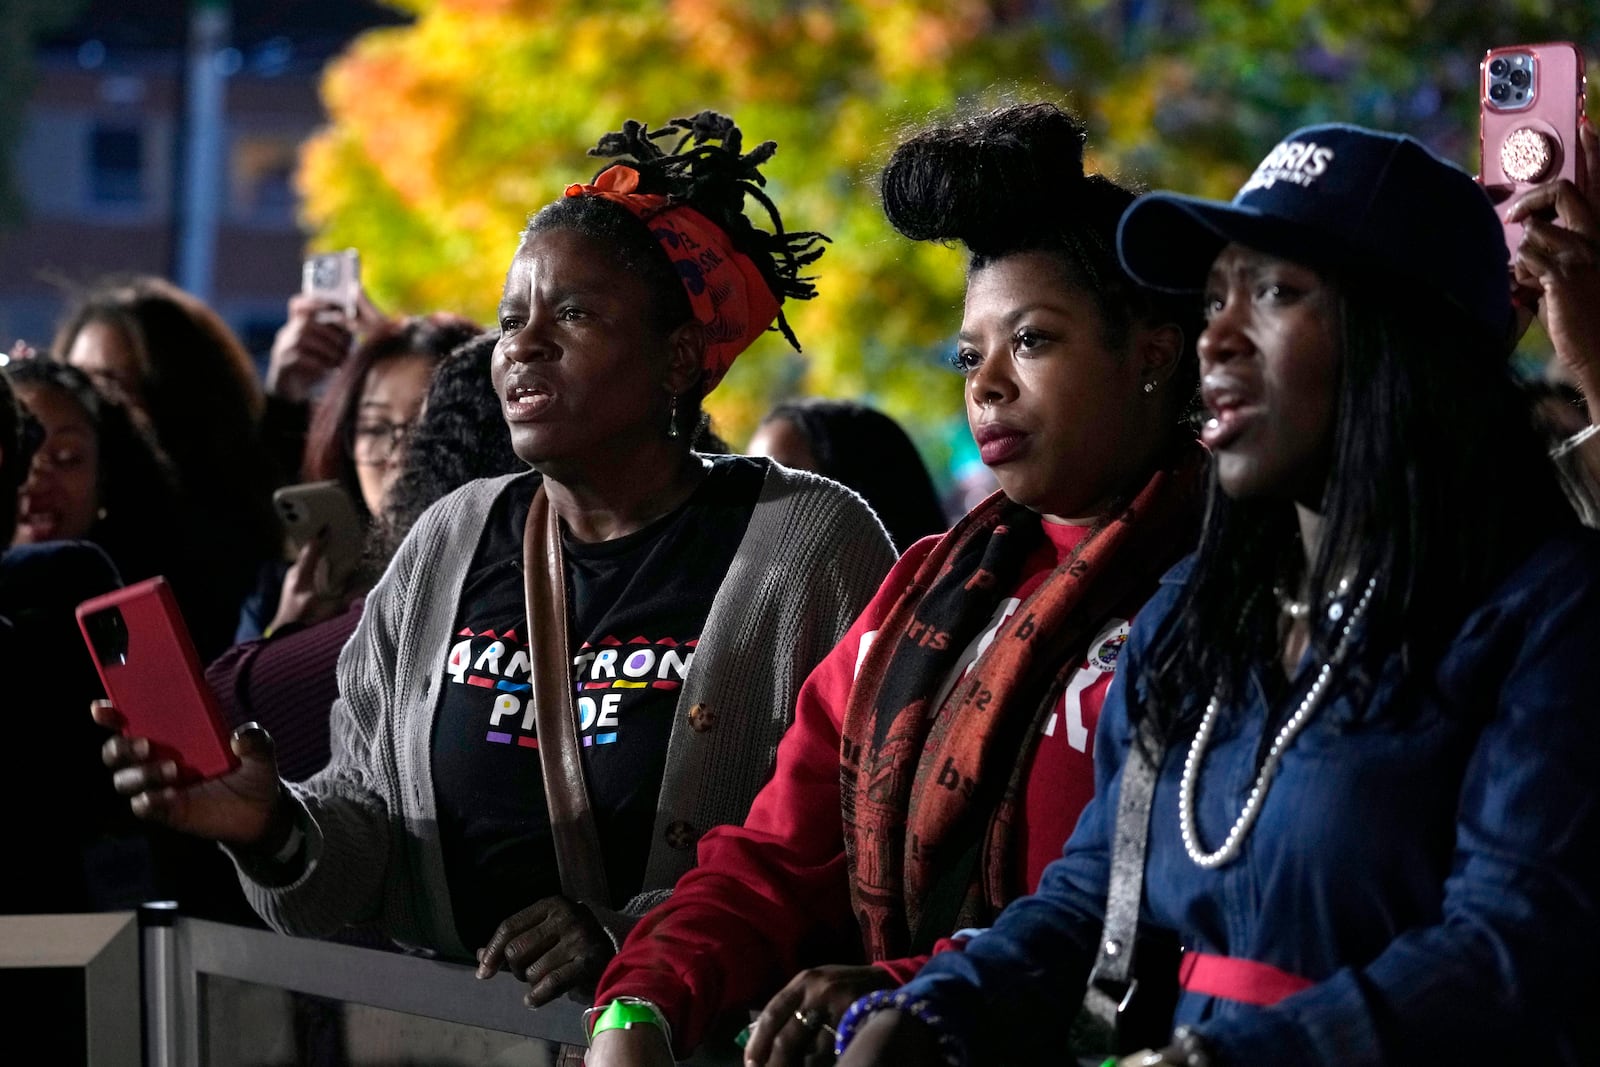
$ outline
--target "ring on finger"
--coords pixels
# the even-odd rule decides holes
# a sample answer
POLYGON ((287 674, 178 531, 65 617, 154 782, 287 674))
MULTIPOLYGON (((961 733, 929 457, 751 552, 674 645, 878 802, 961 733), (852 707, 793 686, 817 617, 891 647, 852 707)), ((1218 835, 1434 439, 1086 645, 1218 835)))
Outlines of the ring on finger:
POLYGON ((826 1013, 819 1009, 814 1008, 802 1011, 798 1009, 794 1012, 794 1018, 807 1030, 813 1032, 825 1032, 836 1040, 839 1036, 836 1028, 829 1024, 826 1013))

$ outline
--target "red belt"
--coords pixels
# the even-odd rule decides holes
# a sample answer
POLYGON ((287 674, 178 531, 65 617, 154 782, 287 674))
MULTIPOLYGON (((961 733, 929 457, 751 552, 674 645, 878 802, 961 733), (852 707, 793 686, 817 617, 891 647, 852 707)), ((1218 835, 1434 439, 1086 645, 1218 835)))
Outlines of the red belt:
POLYGON ((1184 990, 1205 995, 1267 1007, 1315 984, 1309 980, 1264 963, 1238 958, 1194 952, 1184 952, 1179 965, 1179 985, 1184 990))

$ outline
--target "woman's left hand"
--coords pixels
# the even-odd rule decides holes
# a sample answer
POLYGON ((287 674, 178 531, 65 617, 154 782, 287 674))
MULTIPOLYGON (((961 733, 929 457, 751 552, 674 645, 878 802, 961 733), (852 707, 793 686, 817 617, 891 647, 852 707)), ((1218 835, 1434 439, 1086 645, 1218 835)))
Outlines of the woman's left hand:
POLYGON ((564 993, 577 989, 592 989, 615 952, 611 941, 591 910, 562 896, 550 896, 522 910, 501 923, 485 948, 478 950, 477 978, 487 978, 503 968, 529 984, 530 989, 524 1000, 530 1008, 542 1007, 564 993))
POLYGON ((1540 292, 1539 313, 1561 365, 1568 370, 1590 401, 1591 422, 1600 410, 1600 137, 1587 121, 1580 126, 1580 145, 1588 170, 1586 189, 1564 180, 1539 186, 1518 199, 1507 212, 1507 220, 1524 224, 1524 237, 1514 252, 1513 267, 1516 284, 1540 292))
POLYGON ((831 1062, 837 1025, 852 1002, 869 992, 897 985, 889 973, 878 967, 833 965, 802 971, 770 1000, 754 1024, 745 1052, 745 1063, 757 1067, 793 1067, 831 1062))
POLYGON ((310 625, 331 617, 338 612, 341 602, 340 592, 325 589, 323 554, 326 546, 328 531, 324 528, 301 548, 294 562, 285 574, 276 611, 265 632, 270 635, 292 624, 310 625))

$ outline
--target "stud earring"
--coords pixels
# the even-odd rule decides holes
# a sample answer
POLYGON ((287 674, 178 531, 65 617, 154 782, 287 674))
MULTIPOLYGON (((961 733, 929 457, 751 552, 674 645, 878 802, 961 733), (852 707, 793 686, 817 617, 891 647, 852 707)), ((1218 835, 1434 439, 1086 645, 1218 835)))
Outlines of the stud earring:
POLYGON ((1143 386, 1143 392, 1148 395, 1155 391, 1156 385, 1153 381, 1146 381, 1143 386))
POLYGON ((671 397, 669 407, 669 417, 667 431, 668 438, 677 438, 679 435, 679 431, 676 418, 677 402, 678 396, 674 393, 671 397))

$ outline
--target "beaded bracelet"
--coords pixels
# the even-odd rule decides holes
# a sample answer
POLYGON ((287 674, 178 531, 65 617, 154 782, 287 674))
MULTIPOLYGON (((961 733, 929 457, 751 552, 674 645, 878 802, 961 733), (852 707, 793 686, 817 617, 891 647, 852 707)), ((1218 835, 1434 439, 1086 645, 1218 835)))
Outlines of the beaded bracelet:
POLYGON ((942 1017, 929 1000, 915 997, 904 989, 886 990, 873 991, 858 999, 847 1009, 838 1025, 834 1051, 836 1057, 842 1057, 846 1048, 868 1016, 883 1010, 897 1010, 920 1021, 934 1033, 940 1051, 948 1067, 966 1067, 967 1059, 962 1042, 945 1027, 942 1017))
POLYGON ((1209 1045, 1202 1035, 1187 1026, 1178 1026, 1173 1032, 1173 1044, 1182 1056, 1184 1067, 1215 1067, 1215 1058, 1209 1045))

